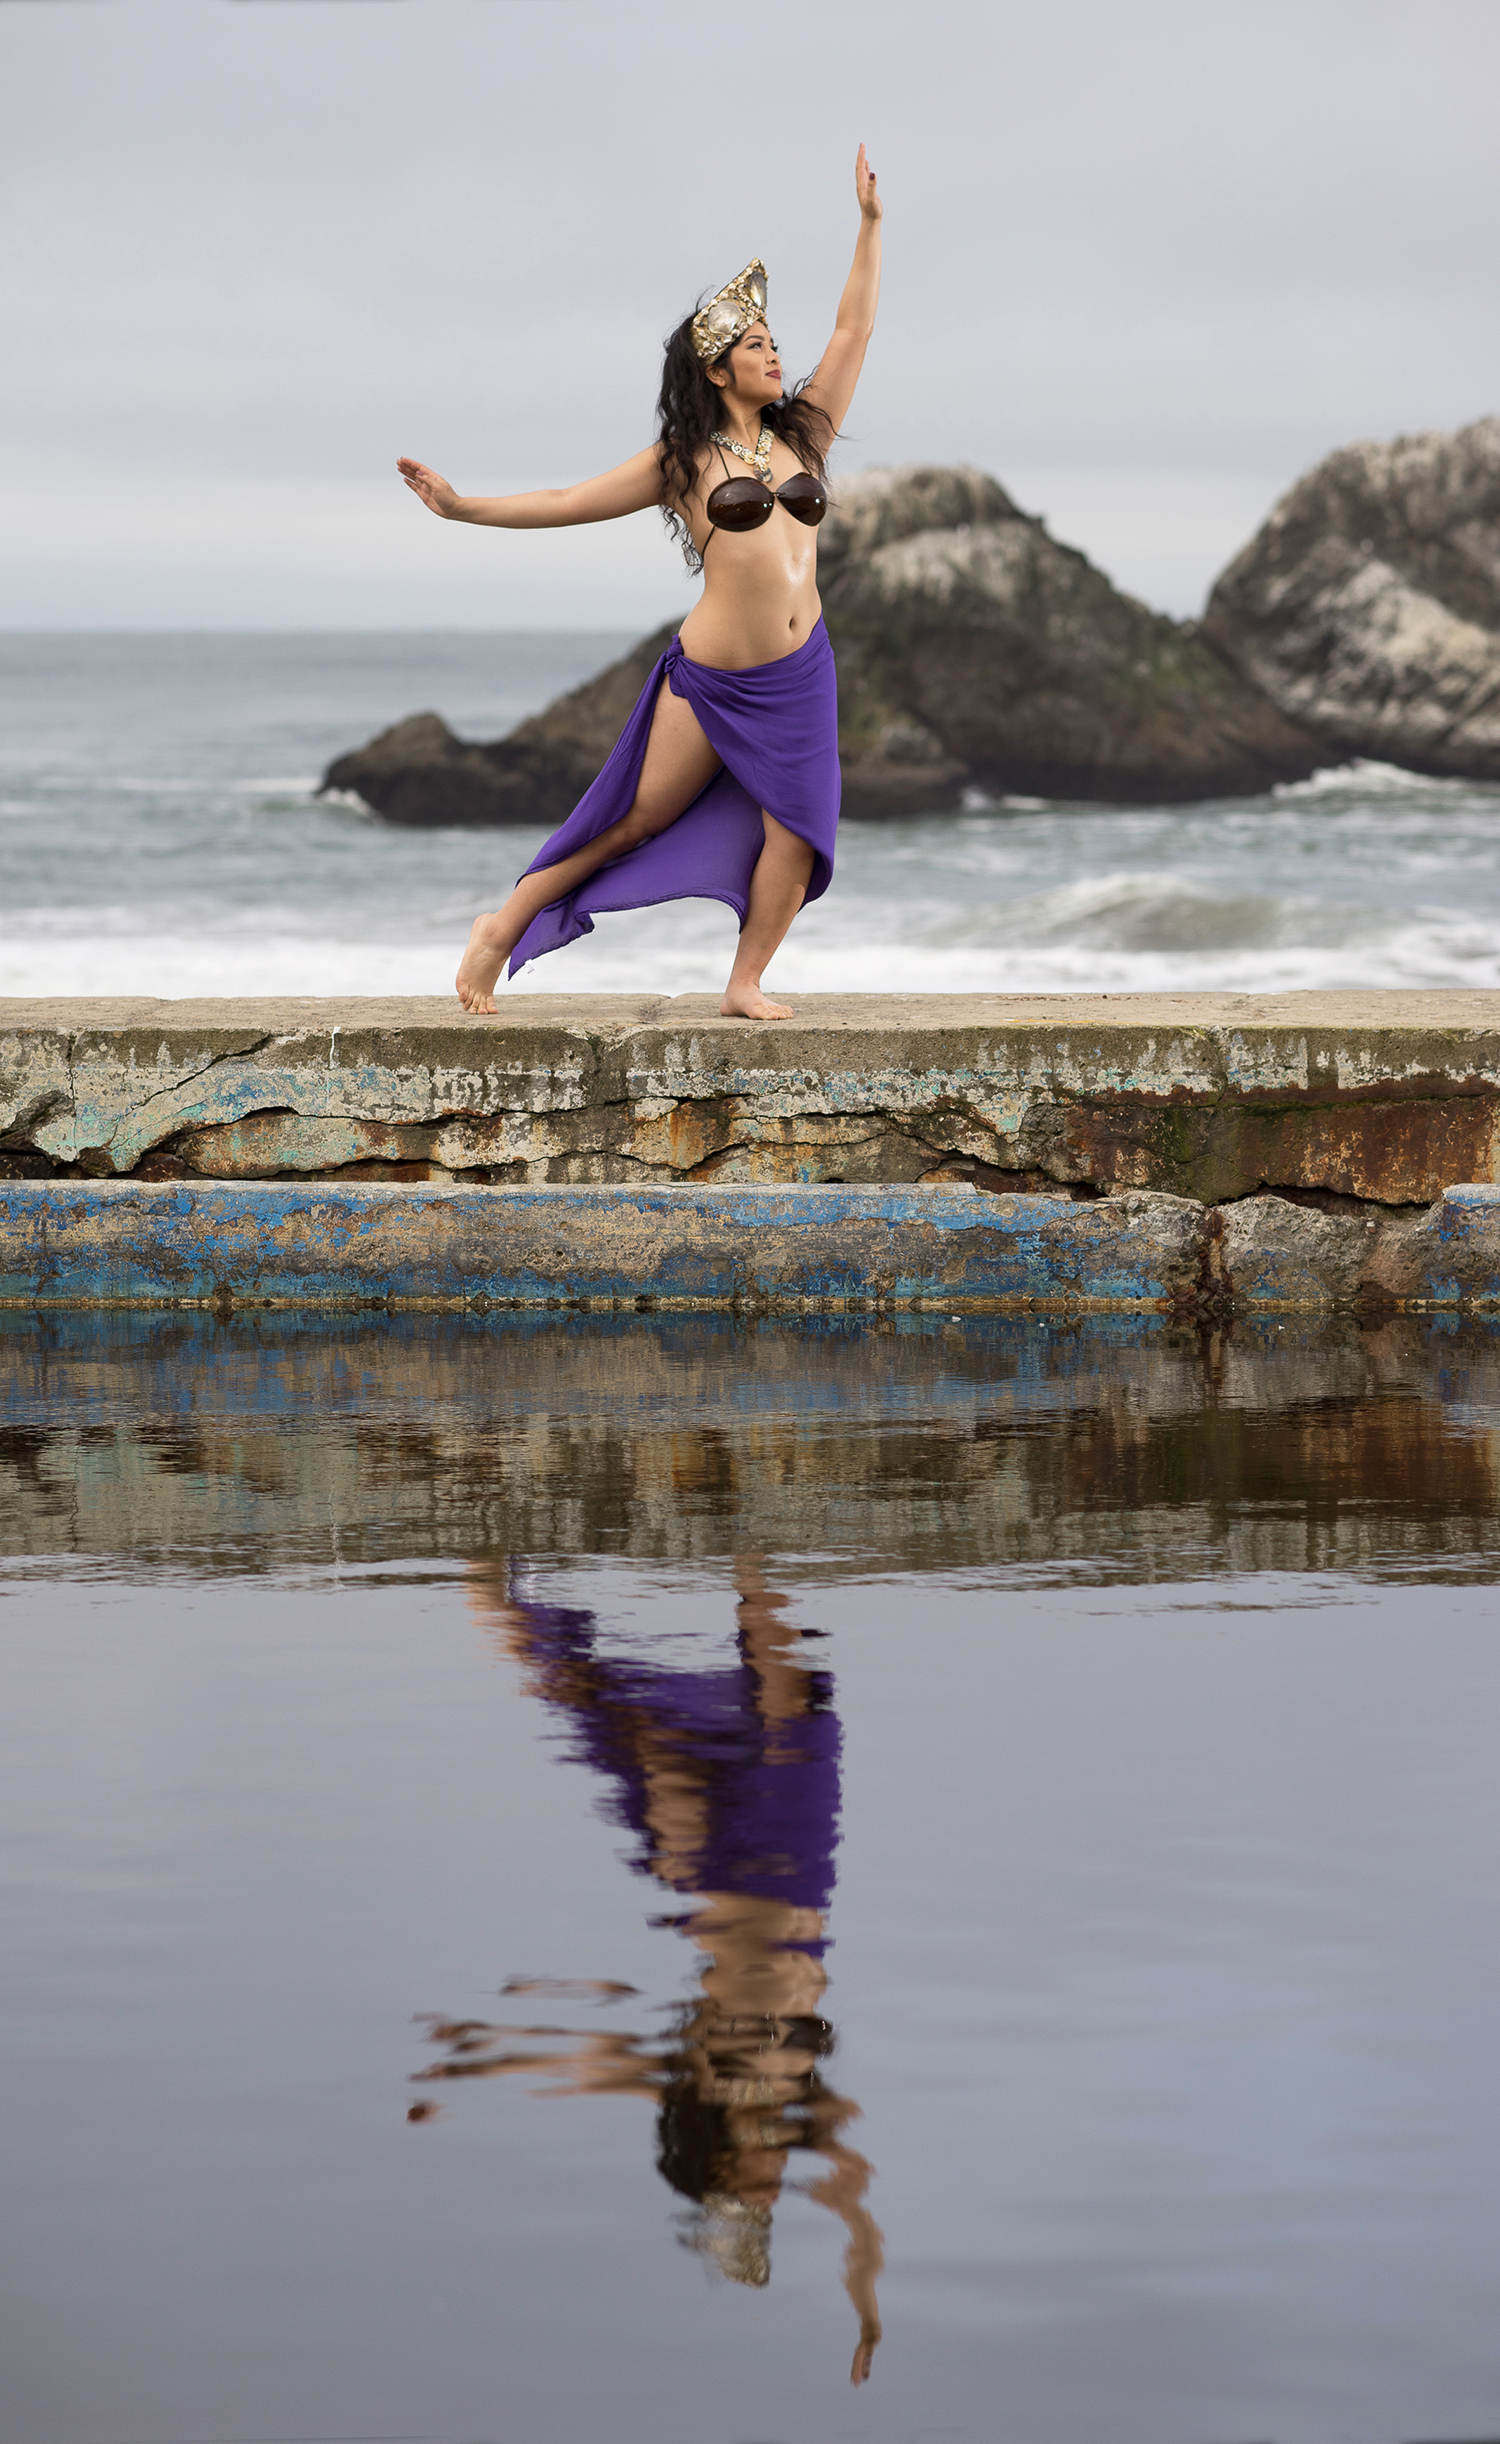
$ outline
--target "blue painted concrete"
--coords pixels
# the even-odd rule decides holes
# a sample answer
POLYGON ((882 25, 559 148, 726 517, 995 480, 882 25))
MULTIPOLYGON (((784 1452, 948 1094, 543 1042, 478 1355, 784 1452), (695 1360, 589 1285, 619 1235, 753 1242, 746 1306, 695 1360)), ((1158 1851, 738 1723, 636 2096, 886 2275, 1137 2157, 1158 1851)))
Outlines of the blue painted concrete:
POLYGON ((1430 1216, 1430 1243, 1426 1258, 1426 1296, 1433 1304, 1470 1306, 1500 1302, 1500 1187, 1486 1182, 1449 1186, 1430 1216))
POLYGON ((1210 1211, 1193 1201, 1144 1191, 1076 1203, 1057 1197, 993 1195, 967 1187, 805 1185, 480 1187, 313 1181, 244 1184, 55 1179, 0 1184, 0 1300, 19 1305, 105 1302, 322 1305, 513 1303, 531 1307, 679 1304, 715 1307, 975 1306, 1183 1310, 1229 1297, 1242 1309, 1404 1304, 1472 1309, 1500 1304, 1500 1186, 1455 1186, 1425 1212, 1325 1216, 1269 1195, 1210 1211))
POLYGON ((1462 1228, 1476 1219, 1492 1220, 1500 1204, 1500 1185, 1488 1183, 1451 1185, 1443 1192, 1442 1207, 1452 1227, 1462 1228))
POLYGON ((0 1186, 0 1296, 10 1300, 280 1301, 515 1300, 530 1304, 678 1299, 718 1304, 815 1300, 966 1300, 1162 1306, 1192 1294, 1202 1209, 1179 1198, 1143 1195, 1073 1204, 1061 1198, 992 1196, 969 1189, 875 1186, 483 1188, 280 1182, 249 1185, 42 1180, 0 1186))

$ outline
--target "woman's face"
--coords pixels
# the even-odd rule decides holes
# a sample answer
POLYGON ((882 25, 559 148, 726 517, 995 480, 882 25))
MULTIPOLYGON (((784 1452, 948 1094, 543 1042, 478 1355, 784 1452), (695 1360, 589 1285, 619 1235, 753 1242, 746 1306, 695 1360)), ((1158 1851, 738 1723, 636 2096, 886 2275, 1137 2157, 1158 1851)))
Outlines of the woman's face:
POLYGON ((764 323, 758 322, 751 326, 730 352, 725 369, 728 378, 724 386, 727 394, 750 409, 773 404, 782 395, 783 377, 779 352, 764 323))

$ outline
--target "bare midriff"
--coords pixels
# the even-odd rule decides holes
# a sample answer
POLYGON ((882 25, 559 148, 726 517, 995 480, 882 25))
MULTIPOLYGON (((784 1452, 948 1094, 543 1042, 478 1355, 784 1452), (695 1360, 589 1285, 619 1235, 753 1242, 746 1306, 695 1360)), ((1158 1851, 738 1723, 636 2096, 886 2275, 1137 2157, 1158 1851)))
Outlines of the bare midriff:
MULTIPOLYGON (((778 504, 765 525, 749 534, 711 529, 705 509, 706 496, 724 476, 716 451, 690 499, 689 512, 694 543, 704 555, 704 594, 680 627, 683 650, 692 660, 716 669, 748 669, 783 658, 805 644, 822 613, 817 586, 817 529, 802 525, 778 504)), ((803 469, 792 451, 778 439, 772 446, 770 481, 773 489, 803 469)), ((731 458, 732 473, 747 471, 731 458)))

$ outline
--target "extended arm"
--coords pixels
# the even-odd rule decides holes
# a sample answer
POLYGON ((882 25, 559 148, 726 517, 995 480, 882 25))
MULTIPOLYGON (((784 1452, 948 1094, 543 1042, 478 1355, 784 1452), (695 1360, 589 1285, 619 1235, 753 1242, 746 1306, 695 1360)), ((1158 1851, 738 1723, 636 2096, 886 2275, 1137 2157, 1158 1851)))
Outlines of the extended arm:
MULTIPOLYGON (((838 2121, 848 2116, 840 2110, 826 2126, 822 2113, 813 2115, 817 2135, 813 2143, 829 2162, 830 2171, 808 2189, 808 2196, 840 2215, 850 2234, 844 2262, 844 2285, 859 2320, 860 2335, 851 2370, 854 2385, 867 2381, 882 2331, 875 2282, 884 2269, 883 2236, 865 2201, 872 2168, 862 2154, 845 2146, 836 2135, 838 2121)), ((840 2107, 845 2100, 831 2098, 823 2100, 840 2107)))
POLYGON ((611 471, 569 487, 496 498, 458 495, 449 483, 420 462, 403 457, 396 462, 405 483, 438 516, 451 520, 514 529, 572 526, 620 518, 657 505, 660 497, 659 445, 653 444, 611 471))
POLYGON ((828 414, 836 430, 842 423, 852 400, 874 325, 880 283, 882 204, 876 190, 876 178, 861 144, 856 161, 856 189, 862 218, 853 263, 840 303, 834 333, 804 394, 828 414))

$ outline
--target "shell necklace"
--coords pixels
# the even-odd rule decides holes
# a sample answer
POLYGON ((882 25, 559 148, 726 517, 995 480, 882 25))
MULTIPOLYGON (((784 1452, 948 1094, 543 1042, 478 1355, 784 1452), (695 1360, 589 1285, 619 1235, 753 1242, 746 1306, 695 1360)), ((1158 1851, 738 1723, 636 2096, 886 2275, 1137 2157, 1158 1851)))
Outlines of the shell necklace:
POLYGON ((768 483, 772 436, 770 428, 763 420, 755 448, 751 451, 721 431, 716 431, 712 437, 715 443, 728 450, 753 469, 757 477, 764 483, 768 483))

